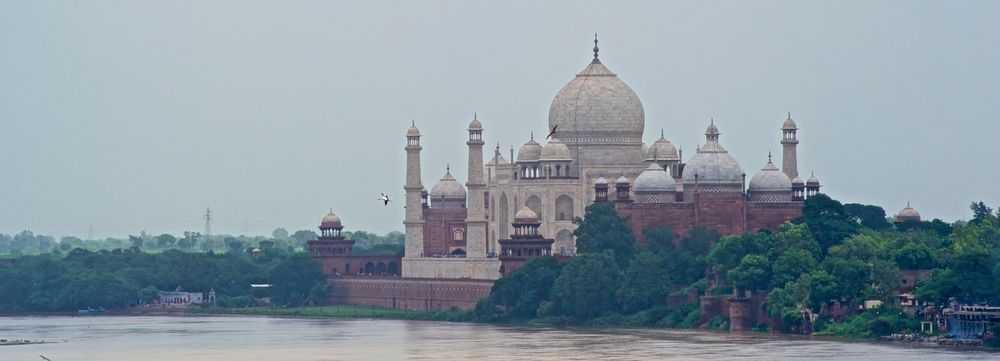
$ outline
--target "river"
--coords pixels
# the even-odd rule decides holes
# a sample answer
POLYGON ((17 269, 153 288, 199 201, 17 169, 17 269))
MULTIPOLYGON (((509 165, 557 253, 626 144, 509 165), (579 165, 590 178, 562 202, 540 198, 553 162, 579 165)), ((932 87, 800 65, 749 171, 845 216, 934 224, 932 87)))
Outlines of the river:
POLYGON ((455 360, 632 360, 641 359, 674 360, 930 360, 934 361, 1000 359, 1000 353, 827 340, 758 334, 734 334, 684 330, 607 328, 556 328, 372 319, 314 319, 302 318, 178 316, 33 316, 29 317, 0 317, 0 338, 42 339, 53 343, 28 345, 0 346, 0 361, 39 360, 41 354, 53 361, 152 360, 455 360))

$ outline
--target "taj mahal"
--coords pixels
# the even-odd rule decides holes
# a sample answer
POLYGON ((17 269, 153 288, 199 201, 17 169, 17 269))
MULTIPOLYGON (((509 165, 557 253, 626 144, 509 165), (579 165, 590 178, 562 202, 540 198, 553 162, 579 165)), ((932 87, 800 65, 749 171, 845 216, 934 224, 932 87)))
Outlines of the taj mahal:
POLYGON ((649 146, 643 143, 645 124, 643 105, 638 95, 600 60, 596 36, 592 60, 556 94, 549 109, 548 128, 556 130, 546 140, 531 134, 515 155, 512 148, 507 159, 497 145, 488 161, 484 155, 484 124, 475 116, 468 125, 468 172, 464 184, 448 171, 427 192, 421 174, 421 133, 414 123, 406 132, 405 227, 406 241, 401 272, 403 277, 429 279, 497 279, 529 258, 542 255, 569 257, 575 254, 574 217, 582 217, 586 207, 593 202, 614 202, 617 212, 628 220, 640 242, 643 228, 665 224, 676 232, 685 232, 696 225, 705 225, 727 235, 765 228, 772 229, 800 214, 803 200, 819 191, 820 184, 814 175, 804 182, 796 169, 797 125, 790 115, 775 130, 783 150, 780 170, 769 157, 761 160, 761 167, 743 167, 724 149, 719 126, 711 119, 704 134, 705 142, 687 159, 663 134, 649 146), (748 179, 744 169, 760 169, 748 179))

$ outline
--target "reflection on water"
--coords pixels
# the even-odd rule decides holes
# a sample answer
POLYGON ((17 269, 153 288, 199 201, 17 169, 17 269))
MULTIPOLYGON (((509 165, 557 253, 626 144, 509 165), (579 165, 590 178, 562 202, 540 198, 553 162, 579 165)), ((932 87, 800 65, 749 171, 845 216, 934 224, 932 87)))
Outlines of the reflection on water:
POLYGON ((1000 359, 1000 354, 977 351, 911 347, 879 344, 782 337, 757 334, 733 334, 678 330, 603 328, 565 329, 396 320, 273 318, 261 317, 173 317, 86 316, 82 317, 0 317, 0 338, 41 339, 56 343, 0 347, 0 360, 40 360, 40 354, 54 361, 87 360, 399 360, 473 359, 479 361, 502 360, 625 360, 646 359, 669 360, 783 360, 787 359, 860 360, 967 360, 1000 359))

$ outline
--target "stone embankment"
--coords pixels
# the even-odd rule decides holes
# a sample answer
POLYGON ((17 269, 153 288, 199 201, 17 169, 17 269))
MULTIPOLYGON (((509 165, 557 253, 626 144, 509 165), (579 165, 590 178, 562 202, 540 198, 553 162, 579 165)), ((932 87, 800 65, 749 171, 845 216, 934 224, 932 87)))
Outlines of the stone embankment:
POLYGON ((951 338, 940 336, 925 336, 917 334, 893 334, 886 336, 881 336, 879 340, 886 342, 892 342, 931 346, 945 346, 949 347, 960 346, 982 347, 983 343, 982 339, 963 339, 951 338))

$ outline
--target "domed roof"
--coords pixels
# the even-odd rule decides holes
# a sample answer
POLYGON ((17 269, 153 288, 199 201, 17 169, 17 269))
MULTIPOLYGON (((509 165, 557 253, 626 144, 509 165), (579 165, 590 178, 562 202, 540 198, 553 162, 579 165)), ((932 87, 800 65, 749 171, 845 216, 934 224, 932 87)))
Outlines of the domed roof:
POLYGON ((751 191, 791 191, 792 181, 772 163, 771 158, 769 153, 768 161, 764 168, 752 177, 747 188, 751 191))
POLYGON ((625 184, 630 183, 630 179, 627 177, 623 175, 616 180, 616 184, 625 184))
POLYGON ((321 221, 320 228, 338 228, 342 227, 342 223, 340 217, 335 214, 331 211, 327 215, 323 217, 321 221))
POLYGON ((646 157, 646 161, 663 160, 674 161, 679 160, 678 152, 675 146, 668 140, 664 136, 661 129, 661 137, 657 140, 645 151, 646 157))
POLYGON ((466 198, 466 191, 463 185, 460 184, 450 173, 450 168, 445 175, 433 186, 430 192, 430 197, 435 198, 466 198))
POLYGON ((637 192, 672 192, 676 190, 675 180, 660 166, 654 163, 649 165, 635 180, 633 189, 637 192))
POLYGON ((909 202, 907 202, 907 206, 900 211, 897 215, 897 218, 915 218, 919 219, 921 217, 920 216, 919 212, 910 206, 909 202))
POLYGON ((792 181, 792 184, 795 185, 804 185, 804 183, 802 179, 800 177, 796 176, 792 181))
POLYGON ((542 147, 539 160, 572 160, 571 154, 569 148, 557 138, 554 137, 542 147))
POLYGON ((538 223, 538 215, 532 210, 526 206, 522 206, 516 213, 514 218, 515 222, 522 223, 538 223))
POLYGON ((474 114, 474 118, 470 123, 468 129, 469 130, 483 130, 482 124, 481 123, 478 119, 476 114, 474 114))
POLYGON ((796 123, 794 121, 790 116, 790 112, 789 112, 788 116, 784 122, 782 128, 784 130, 793 130, 797 129, 796 123))
POLYGON ((517 156, 517 162, 532 162, 540 160, 542 148, 541 145, 534 140, 532 135, 531 139, 522 146, 519 150, 517 156))
POLYGON ((813 173, 811 175, 806 182, 807 185, 819 185, 820 183, 813 173))
POLYGON ((415 126, 415 122, 413 122, 412 124, 411 122, 411 127, 409 127, 406 133, 407 136, 420 136, 420 132, 419 131, 415 126))
POLYGON ((597 56, 596 38, 595 40, 595 56, 592 62, 561 89, 552 101, 549 112, 549 128, 559 125, 558 131, 563 140, 570 144, 595 141, 605 142, 611 136, 618 142, 629 142, 640 143, 644 127, 644 110, 639 98, 631 88, 601 63, 597 56))
POLYGON ((608 180, 607 179, 603 177, 599 177, 599 178, 595 180, 595 184, 601 184, 606 185, 608 184, 608 180))
POLYGON ((720 184, 742 184, 743 178, 742 168, 739 164, 718 141, 719 135, 718 129, 714 124, 714 119, 706 131, 706 143, 697 150, 696 154, 687 161, 683 171, 683 183, 695 183, 695 176, 697 175, 699 183, 720 184))
POLYGON ((706 135, 717 135, 721 134, 719 131, 718 127, 714 124, 714 118, 710 121, 710 125, 706 128, 706 135))

